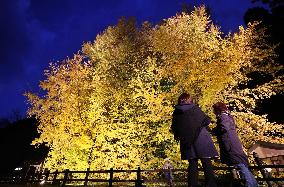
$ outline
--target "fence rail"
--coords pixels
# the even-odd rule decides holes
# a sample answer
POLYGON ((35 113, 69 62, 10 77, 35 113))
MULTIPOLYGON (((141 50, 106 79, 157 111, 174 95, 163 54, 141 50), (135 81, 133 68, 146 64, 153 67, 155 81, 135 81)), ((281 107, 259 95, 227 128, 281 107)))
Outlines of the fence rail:
MULTIPOLYGON (((187 175, 187 169, 174 169, 170 170, 164 169, 160 169, 142 170, 139 168, 136 170, 116 170, 112 168, 108 170, 101 170, 91 171, 89 168, 85 171, 70 171, 70 170, 50 172, 40 173, 36 173, 32 175, 28 176, 18 175, 11 175, 4 177, 0 178, 0 184, 7 183, 13 184, 17 183, 22 184, 44 183, 48 184, 64 186, 68 183, 77 182, 82 182, 82 185, 87 186, 91 183, 104 183, 107 185, 112 187, 114 183, 129 183, 133 184, 138 187, 143 186, 148 183, 167 183, 172 186, 169 182, 161 178, 161 177, 157 179, 145 178, 145 173, 156 173, 157 176, 158 173, 171 172, 172 174, 181 173, 185 176, 187 175), (136 179, 122 179, 114 178, 114 173, 124 173, 128 174, 132 173, 136 173, 136 179), (108 177, 102 179, 100 178, 90 178, 90 174, 99 174, 104 173, 108 175, 108 177), (74 178, 70 177, 74 174, 83 174, 84 178, 74 178), (58 177, 61 175, 61 178, 58 177)), ((257 166, 250 166, 249 169, 257 171, 261 171, 262 177, 257 178, 258 181, 265 181, 269 187, 274 185, 273 183, 277 184, 278 182, 282 183, 278 186, 284 186, 284 177, 275 178, 268 174, 265 170, 265 168, 284 168, 284 165, 261 165, 261 164, 257 166)), ((234 173, 234 167, 214 167, 214 171, 226 171, 231 173, 232 178, 231 182, 241 182, 240 177, 234 173)), ((186 177, 180 179, 176 179, 172 182, 187 182, 186 177)), ((199 170, 203 170, 200 167, 199 170)))

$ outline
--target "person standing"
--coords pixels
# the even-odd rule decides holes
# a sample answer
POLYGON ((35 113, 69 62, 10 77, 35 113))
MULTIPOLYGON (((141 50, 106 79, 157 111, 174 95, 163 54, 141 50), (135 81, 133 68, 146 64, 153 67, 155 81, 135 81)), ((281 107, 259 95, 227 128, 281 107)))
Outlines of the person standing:
POLYGON ((230 113, 227 106, 222 102, 218 102, 213 105, 213 110, 216 116, 217 120, 217 125, 212 132, 217 136, 217 140, 219 144, 220 152, 220 158, 222 163, 226 164, 235 168, 240 171, 241 178, 244 179, 245 183, 244 186, 249 187, 257 187, 258 184, 253 174, 249 171, 248 166, 249 165, 247 155, 244 153, 242 144, 237 134, 236 129, 236 125, 234 119, 230 113))
POLYGON ((188 160, 189 164, 188 173, 188 186, 193 187, 198 186, 198 159, 200 159, 203 167, 205 178, 206 187, 215 187, 217 186, 214 172, 212 167, 211 160, 214 157, 218 157, 218 154, 211 137, 208 132, 206 127, 210 124, 210 119, 197 105, 193 103, 190 95, 186 93, 182 93, 178 99, 178 106, 177 104, 173 113, 171 129, 174 135, 175 139, 180 141, 180 145, 181 157, 182 160, 188 160))
POLYGON ((174 168, 169 158, 166 158, 162 169, 165 170, 164 173, 165 178, 168 184, 168 186, 172 187, 173 185, 173 176, 172 171, 174 168))

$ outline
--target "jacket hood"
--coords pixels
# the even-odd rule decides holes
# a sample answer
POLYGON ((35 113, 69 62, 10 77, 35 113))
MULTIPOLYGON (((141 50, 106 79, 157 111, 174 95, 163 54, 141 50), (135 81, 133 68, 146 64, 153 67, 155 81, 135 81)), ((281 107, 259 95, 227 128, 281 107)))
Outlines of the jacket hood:
POLYGON ((189 110, 195 106, 195 104, 191 103, 189 104, 180 104, 175 106, 176 111, 177 110, 180 110, 184 112, 189 110))

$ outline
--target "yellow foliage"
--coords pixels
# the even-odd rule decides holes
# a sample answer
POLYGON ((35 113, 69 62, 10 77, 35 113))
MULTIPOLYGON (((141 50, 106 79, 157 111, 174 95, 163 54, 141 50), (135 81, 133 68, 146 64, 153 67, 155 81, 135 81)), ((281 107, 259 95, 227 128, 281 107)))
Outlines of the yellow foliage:
POLYGON ((46 92, 42 97, 32 93, 26 93, 31 105, 29 115, 35 115, 39 122, 38 130, 42 134, 32 144, 45 144, 51 148, 45 166, 51 169, 59 169, 84 170, 89 167, 93 169, 132 169, 139 166, 143 168, 161 168, 165 157, 170 157, 176 167, 184 166, 180 159, 178 143, 174 140, 169 128, 171 124, 171 115, 178 96, 185 91, 191 94, 203 109, 213 117, 211 106, 217 101, 222 100, 231 104, 238 126, 238 132, 246 148, 256 141, 261 140, 283 143, 283 139, 267 136, 266 131, 283 131, 281 125, 269 122, 266 117, 255 114, 254 110, 259 99, 267 98, 276 93, 283 90, 283 77, 276 77, 275 72, 280 68, 272 65, 273 48, 262 42, 263 35, 254 31, 255 24, 251 24, 248 28, 240 27, 239 32, 223 36, 218 27, 214 25, 206 14, 204 7, 198 7, 190 14, 183 13, 165 20, 162 24, 151 27, 147 22, 140 28, 136 27, 134 20, 120 20, 117 26, 112 26, 96 37, 94 42, 85 43, 80 54, 59 64, 51 64, 50 69, 45 72, 47 79, 41 82, 39 87, 46 92), (252 89, 242 89, 238 87, 240 83, 245 84, 249 79, 246 74, 253 71, 266 70, 274 76, 274 80, 258 86, 252 89))

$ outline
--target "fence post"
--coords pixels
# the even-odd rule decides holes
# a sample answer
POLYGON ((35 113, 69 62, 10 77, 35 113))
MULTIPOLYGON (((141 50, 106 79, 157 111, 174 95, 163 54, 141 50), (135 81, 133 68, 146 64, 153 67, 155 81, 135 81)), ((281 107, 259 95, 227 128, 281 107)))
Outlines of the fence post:
POLYGON ((173 173, 171 167, 169 170, 169 186, 172 187, 173 185, 173 173))
POLYGON ((239 173, 240 172, 236 170, 238 169, 232 168, 230 171, 230 172, 232 176, 233 180, 231 180, 231 185, 234 186, 240 186, 240 178, 241 180, 239 173))
POLYGON ((35 177, 36 179, 36 173, 32 173, 30 183, 33 184, 34 182, 35 177))
POLYGON ((140 167, 138 167, 137 174, 137 178, 136 185, 134 186, 138 187, 142 187, 141 173, 141 171, 140 167))
POLYGON ((25 170, 24 173, 23 171, 21 175, 21 179, 20 183, 22 184, 26 184, 27 182, 27 178, 25 170))
POLYGON ((46 170, 42 172, 40 176, 41 176, 38 181, 40 183, 38 184, 43 184, 47 182, 48 180, 49 175, 50 171, 48 170, 46 170))
POLYGON ((90 174, 90 168, 87 168, 85 179, 84 183, 84 187, 86 187, 88 182, 89 172, 90 174))
POLYGON ((52 185, 55 185, 56 183, 56 179, 58 175, 58 170, 56 170, 54 174, 52 185))
POLYGON ((110 168, 110 174, 109 183, 109 187, 112 187, 113 179, 113 168, 110 168))
POLYGON ((232 170, 231 168, 231 173, 234 180, 236 180, 240 179, 240 177, 237 170, 234 168, 232 170))
MULTIPOLYGON (((263 162, 258 156, 256 152, 253 152, 253 156, 255 161, 257 165, 261 167, 262 165, 263 167, 263 162)), ((261 173, 264 179, 269 179, 270 177, 268 171, 264 168, 260 168, 261 173)), ((271 181, 267 181, 265 180, 268 186, 268 187, 272 187, 272 185, 271 181)))
POLYGON ((48 169, 47 172, 46 172, 44 180, 47 181, 48 181, 49 176, 50 172, 48 169))
POLYGON ((66 169, 64 172, 64 177, 63 181, 62 186, 65 186, 66 182, 67 182, 68 178, 69 169, 66 169))
POLYGON ((42 172, 39 172, 37 178, 37 182, 40 182, 40 180, 43 174, 43 170, 42 172))

